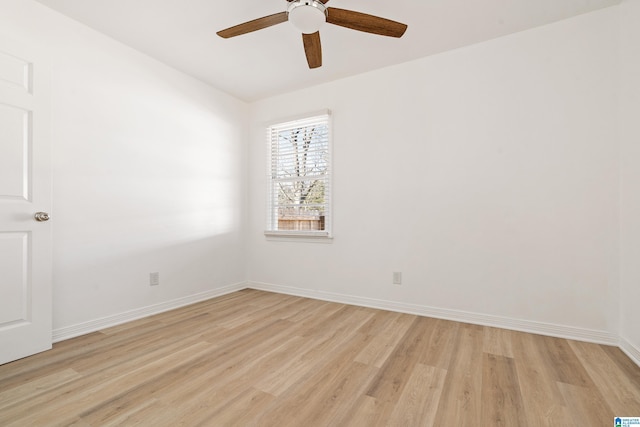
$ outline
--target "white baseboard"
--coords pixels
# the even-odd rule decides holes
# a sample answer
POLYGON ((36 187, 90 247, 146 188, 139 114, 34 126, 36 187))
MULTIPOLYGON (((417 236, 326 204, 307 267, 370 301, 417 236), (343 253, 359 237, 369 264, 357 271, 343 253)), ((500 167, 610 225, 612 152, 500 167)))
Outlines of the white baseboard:
POLYGON ((623 337, 620 337, 619 347, 628 357, 640 367, 640 348, 636 347, 623 337))
POLYGON ((335 302, 405 313, 494 327, 588 342, 610 345, 619 345, 619 340, 617 334, 608 332, 532 321, 509 318, 491 315, 398 302, 375 299, 292 287, 251 281, 246 285, 252 289, 260 290, 335 302))
POLYGON ((618 346, 640 367, 640 350, 624 339, 613 333, 582 328, 509 318, 491 315, 398 302, 320 291, 251 281, 242 282, 205 292, 133 310, 78 324, 53 330, 53 342, 58 342, 149 316, 206 300, 248 288, 315 299, 430 317, 513 330, 582 341, 618 346))
POLYGON ((246 282, 241 282, 220 288, 148 306, 113 315, 54 330, 52 338, 54 343, 114 326, 131 321, 199 302, 241 290, 248 288, 246 282))

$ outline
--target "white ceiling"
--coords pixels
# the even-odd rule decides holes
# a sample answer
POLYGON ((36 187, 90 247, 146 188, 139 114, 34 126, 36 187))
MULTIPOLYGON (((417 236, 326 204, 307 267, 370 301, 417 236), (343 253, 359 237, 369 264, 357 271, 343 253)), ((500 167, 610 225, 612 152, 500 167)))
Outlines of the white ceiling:
POLYGON ((263 16, 284 11, 288 3, 283 0, 36 0, 41 3, 243 100, 251 101, 418 58, 549 23, 619 3, 621 0, 332 0, 326 5, 376 15, 408 24, 408 29, 403 38, 397 39, 368 34, 328 24, 321 29, 323 67, 313 70, 308 69, 300 34, 289 22, 230 39, 218 38, 216 31, 263 16))

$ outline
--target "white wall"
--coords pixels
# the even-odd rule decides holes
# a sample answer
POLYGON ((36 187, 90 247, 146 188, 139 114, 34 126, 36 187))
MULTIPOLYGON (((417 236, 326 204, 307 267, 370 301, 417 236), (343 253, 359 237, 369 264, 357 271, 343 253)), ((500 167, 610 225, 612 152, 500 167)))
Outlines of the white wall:
POLYGON ((621 325, 620 332, 623 348, 635 355, 636 360, 640 360, 640 277, 640 104, 640 3, 636 0, 627 0, 620 5, 621 21, 621 45, 620 105, 621 183, 621 249, 620 253, 621 265, 621 297, 620 301, 621 325))
POLYGON ((257 102, 251 105, 251 136, 249 149, 249 177, 248 277, 251 281, 287 287, 427 306, 613 333, 618 329, 618 166, 616 102, 618 10, 610 8, 554 24, 431 57, 257 102), (334 111, 334 242, 330 244, 266 241, 262 233, 265 221, 266 151, 263 128, 266 122, 324 108, 334 111), (403 272, 403 285, 391 285, 392 271, 403 272))
POLYGON ((54 310, 54 330, 245 281, 243 235, 245 179, 246 105, 241 102, 29 0, 4 0, 0 5, 0 35, 45 48, 50 54, 53 62, 52 139, 53 148, 54 310), (149 272, 160 272, 161 286, 149 287, 149 272))

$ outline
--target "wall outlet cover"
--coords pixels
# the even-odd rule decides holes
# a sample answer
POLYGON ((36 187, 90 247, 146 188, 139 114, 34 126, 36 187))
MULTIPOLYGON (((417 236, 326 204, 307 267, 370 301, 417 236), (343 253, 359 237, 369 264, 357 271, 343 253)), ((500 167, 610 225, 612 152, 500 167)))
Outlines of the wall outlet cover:
POLYGON ((393 272, 393 284, 400 285, 402 282, 402 273, 400 272, 393 272))
POLYGON ((154 273, 150 273, 150 286, 155 286, 159 285, 159 272, 152 272, 154 273))

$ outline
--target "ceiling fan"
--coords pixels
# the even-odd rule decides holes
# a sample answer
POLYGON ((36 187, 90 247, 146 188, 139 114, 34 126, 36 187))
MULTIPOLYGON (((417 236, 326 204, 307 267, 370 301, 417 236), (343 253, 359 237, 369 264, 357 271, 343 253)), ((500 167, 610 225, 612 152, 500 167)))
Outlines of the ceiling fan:
POLYGON ((330 0, 287 0, 289 4, 286 11, 267 16, 243 23, 217 32, 220 37, 229 38, 252 32, 285 22, 289 21, 302 32, 303 43, 309 68, 319 68, 322 64, 322 54, 319 30, 324 22, 352 29, 369 33, 399 38, 406 32, 407 25, 387 19, 354 11, 324 6, 330 0))

